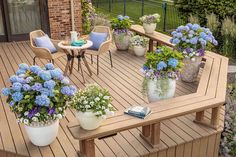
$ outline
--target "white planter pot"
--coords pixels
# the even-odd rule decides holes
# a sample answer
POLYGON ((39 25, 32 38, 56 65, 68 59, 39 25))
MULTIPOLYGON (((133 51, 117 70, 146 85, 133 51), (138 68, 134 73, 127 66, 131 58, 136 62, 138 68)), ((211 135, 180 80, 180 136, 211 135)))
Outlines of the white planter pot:
POLYGON ((43 124, 35 123, 29 126, 30 125, 26 125, 24 126, 27 134, 30 140, 34 145, 39 146, 46 146, 52 143, 56 138, 58 133, 59 121, 60 120, 55 120, 57 121, 53 121, 46 123, 48 124, 43 124))
POLYGON ((176 80, 174 79, 163 79, 153 80, 149 79, 147 83, 147 94, 149 102, 155 102, 164 99, 166 99, 174 97, 176 86, 176 80))
POLYGON ((140 56, 144 56, 147 50, 147 48, 146 47, 138 46, 134 46, 133 48, 135 55, 140 56))
POLYGON ((143 27, 145 31, 145 33, 149 34, 153 34, 156 29, 157 24, 155 23, 150 24, 144 23, 143 22, 143 27))
POLYGON ((114 34, 114 41, 117 48, 117 50, 124 51, 128 50, 129 46, 129 42, 130 42, 131 35, 127 33, 122 33, 118 34, 114 34))
POLYGON ((97 117, 92 111, 82 112, 78 111, 77 113, 77 117, 79 121, 81 127, 86 130, 93 130, 98 128, 102 123, 104 119, 101 117, 97 117))

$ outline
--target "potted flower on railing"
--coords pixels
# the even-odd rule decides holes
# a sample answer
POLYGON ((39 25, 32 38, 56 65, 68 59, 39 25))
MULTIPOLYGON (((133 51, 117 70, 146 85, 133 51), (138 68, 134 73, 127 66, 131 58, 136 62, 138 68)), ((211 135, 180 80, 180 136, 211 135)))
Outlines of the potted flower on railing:
POLYGON ((38 66, 34 65, 30 67, 26 64, 19 64, 19 70, 15 73, 17 74, 10 77, 11 87, 2 89, 2 94, 7 97, 7 103, 9 103, 11 111, 13 111, 17 116, 18 122, 23 123, 27 134, 29 138, 34 145, 41 146, 45 146, 51 144, 56 138, 58 131, 59 123, 59 119, 62 119, 65 115, 65 111, 68 106, 67 103, 74 95, 76 92, 76 87, 69 84, 69 80, 65 77, 60 69, 56 68, 55 69, 52 63, 46 64, 45 68, 41 68, 38 66))
POLYGON ((146 33, 149 34, 153 34, 156 29, 157 23, 160 22, 160 15, 158 14, 154 14, 152 15, 145 15, 141 17, 140 16, 140 20, 143 25, 143 27, 146 33))
POLYGON ((131 37, 131 31, 130 33, 129 29, 131 26, 132 22, 128 16, 126 16, 118 15, 117 18, 112 18, 111 22, 111 26, 114 31, 113 33, 115 44, 118 50, 123 50, 121 51, 128 50, 129 46, 129 41, 131 37))
POLYGON ((182 70, 181 74, 181 78, 183 81, 190 82, 195 82, 199 71, 202 58, 205 54, 205 50, 212 47, 214 45, 216 46, 218 43, 213 36, 211 31, 207 28, 201 27, 197 24, 192 24, 190 23, 185 26, 179 26, 176 30, 172 32, 172 39, 169 41, 174 44, 175 44, 176 49, 181 52, 182 52, 185 58, 184 59, 185 66, 182 70))
POLYGON ((182 61, 183 57, 182 53, 173 50, 165 46, 164 46, 157 48, 156 52, 148 53, 146 55, 146 61, 143 66, 141 70, 144 75, 143 88, 143 94, 145 95, 147 94, 149 102, 153 102, 164 99, 170 98, 174 96, 175 92, 176 84, 176 80, 178 79, 179 73, 183 65, 182 61))
POLYGON ((147 50, 147 46, 149 42, 149 39, 145 37, 137 35, 135 36, 133 36, 130 40, 132 46, 135 54, 138 56, 144 56, 144 54, 145 54, 147 50))
POLYGON ((99 127, 109 114, 110 116, 114 115, 113 109, 114 110, 113 106, 111 104, 111 97, 110 93, 106 90, 101 88, 97 85, 96 84, 92 84, 87 86, 86 87, 86 88, 82 90, 82 89, 78 91, 74 97, 72 102, 71 105, 73 108, 77 110, 77 116, 81 127, 86 130, 93 130, 99 127))

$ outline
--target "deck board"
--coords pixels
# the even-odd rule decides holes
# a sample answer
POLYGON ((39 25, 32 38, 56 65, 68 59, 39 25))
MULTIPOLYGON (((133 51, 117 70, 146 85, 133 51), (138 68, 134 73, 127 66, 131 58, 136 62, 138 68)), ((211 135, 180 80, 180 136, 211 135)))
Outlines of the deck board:
MULTIPOLYGON (((216 154, 216 149, 214 146, 211 151, 204 150, 207 145, 219 144, 219 136, 215 130, 193 123, 194 114, 192 114, 163 121, 161 127, 161 146, 157 148, 153 148, 140 137, 141 128, 136 128, 118 133, 118 135, 101 140, 95 140, 96 148, 96 156, 100 157, 105 156, 109 157, 118 156, 142 156, 169 157, 177 155, 187 157, 191 154, 200 153, 193 147, 201 146, 203 156, 216 154), (202 137, 210 136, 209 140, 202 137)), ((87 83, 96 83, 109 90, 113 98, 112 103, 117 110, 122 110, 132 105, 147 103, 147 98, 142 97, 142 89, 141 91, 143 77, 139 70, 144 62, 144 57, 135 57, 132 53, 124 52, 117 52, 113 45, 112 49, 113 63, 114 68, 111 68, 108 54, 100 57, 100 74, 96 76, 96 61, 94 57, 94 64, 89 64, 93 73, 91 78, 86 70, 84 74, 87 83)), ((75 121, 75 110, 68 110, 66 118, 60 121, 60 125, 58 137, 54 143, 47 147, 37 147, 30 143, 23 126, 16 123, 15 115, 10 110, 6 102, 6 98, 1 97, 0 102, 0 125, 5 127, 0 127, 0 150, 2 150, 20 155, 40 157, 61 157, 65 156, 72 157, 78 156, 77 152, 79 149, 79 142, 72 137, 67 127, 70 122, 75 121)), ((23 63, 32 64, 34 56, 28 42, 18 42, 16 43, 0 43, 0 88, 11 85, 7 79, 16 72, 18 64, 23 63)), ((180 96, 195 93, 197 89, 197 84, 190 84, 179 81, 177 83, 176 96, 180 96)), ((85 88, 80 72, 77 71, 77 62, 75 62, 73 73, 70 77, 71 81, 79 88, 85 88)), ((66 57, 55 61, 56 66, 64 70, 66 62, 66 57)), ((36 63, 41 66, 48 62, 45 60, 37 60, 36 63)), ((87 60, 90 61, 90 56, 87 56, 87 60)), ((205 116, 209 118, 209 112, 205 116)), ((220 121, 223 121, 222 116, 220 121)))

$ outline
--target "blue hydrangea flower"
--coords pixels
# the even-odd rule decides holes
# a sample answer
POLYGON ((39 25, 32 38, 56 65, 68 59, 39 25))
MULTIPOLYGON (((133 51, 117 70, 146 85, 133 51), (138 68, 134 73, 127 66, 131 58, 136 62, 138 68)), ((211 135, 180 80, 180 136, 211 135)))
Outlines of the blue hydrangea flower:
POLYGON ((190 23, 189 23, 185 26, 188 26, 191 30, 193 25, 190 23))
POLYGON ((47 108, 50 104, 50 99, 45 95, 38 95, 40 96, 36 96, 35 103, 36 105, 43 106, 47 106, 47 108))
POLYGON ((177 33, 178 32, 174 31, 170 34, 173 36, 177 34, 177 33))
POLYGON ((18 92, 21 91, 22 87, 22 84, 18 82, 14 83, 13 82, 12 88, 13 90, 18 92))
POLYGON ((172 43, 175 44, 179 44, 180 42, 181 41, 177 38, 173 39, 172 43))
POLYGON ((143 70, 145 70, 145 71, 150 69, 146 66, 143 66, 143 70))
POLYGON ((168 62, 168 66, 169 64, 172 68, 176 68, 178 64, 179 63, 177 59, 173 58, 170 58, 168 62))
POLYGON ((16 92, 12 94, 12 99, 15 101, 13 102, 18 102, 22 100, 23 98, 23 94, 20 92, 16 92))
POLYGON ((195 45, 196 44, 198 43, 198 39, 199 38, 195 37, 191 39, 190 38, 190 43, 195 45))
POLYGON ((13 102, 12 100, 9 104, 10 107, 14 106, 15 104, 14 100, 13 102))
POLYGON ((124 16, 125 19, 129 19, 131 17, 127 16, 124 16))
POLYGON ((193 24, 192 28, 195 32, 196 31, 201 27, 197 24, 193 24))
POLYGON ((76 91, 76 87, 74 86, 65 86, 61 88, 61 93, 65 95, 72 96, 74 95, 76 91))
POLYGON ((19 64, 19 69, 26 71, 30 68, 29 67, 26 63, 21 63, 23 64, 19 64))
POLYGON ((29 83, 34 80, 33 77, 28 77, 25 79, 25 83, 29 83))
POLYGON ((8 88, 3 88, 2 90, 2 94, 5 96, 7 96, 11 94, 11 90, 8 88))
POLYGON ((50 69, 50 73, 52 77, 52 78, 59 79, 61 77, 63 77, 63 74, 61 70, 56 68, 57 69, 51 70, 50 69))
POLYGON ((53 91, 53 90, 48 89, 46 88, 42 88, 40 91, 41 95, 45 95, 50 97, 54 97, 55 95, 53 91))
POLYGON ((45 82, 44 83, 44 87, 50 89, 54 89, 55 85, 56 87, 56 82, 52 80, 50 80, 45 82))
POLYGON ((182 38, 183 34, 181 33, 177 33, 175 36, 178 38, 182 38))
POLYGON ((156 52, 157 53, 161 53, 163 51, 161 49, 157 49, 156 52))
POLYGON ((18 82, 22 84, 26 83, 24 78, 20 78, 19 77, 18 82))
POLYGON ((69 79, 65 77, 62 81, 61 79, 61 83, 68 85, 70 82, 70 80, 69 79))
POLYGON ((38 75, 39 77, 45 81, 47 81, 51 79, 51 75, 49 71, 45 71, 43 70, 39 72, 38 75))
POLYGON ((27 72, 25 70, 19 69, 16 73, 18 76, 22 74, 25 74, 27 72))
POLYGON ((24 91, 30 91, 31 90, 31 86, 27 84, 24 84, 22 87, 24 91))
POLYGON ((39 91, 43 88, 41 83, 36 83, 30 88, 35 91, 39 91))
POLYGON ((218 45, 218 41, 214 39, 213 42, 213 43, 216 47, 218 45))
POLYGON ((201 32, 200 35, 201 38, 204 38, 208 35, 204 32, 201 32))
POLYGON ((118 19, 122 21, 123 19, 124 21, 124 17, 122 15, 118 15, 118 19))
POLYGON ((157 70, 162 70, 167 67, 167 64, 163 61, 162 61, 158 63, 157 66, 157 70))
POLYGON ((54 65, 51 63, 49 63, 45 65, 45 68, 48 70, 53 70, 54 69, 54 65))
POLYGON ((30 67, 30 71, 35 74, 36 74, 41 70, 42 70, 39 66, 35 65, 34 65, 30 67))
POLYGON ((196 33, 192 30, 191 31, 190 29, 189 34, 193 34, 192 35, 196 33))
POLYGON ((13 83, 18 82, 19 77, 15 75, 12 75, 10 78, 10 82, 13 83))

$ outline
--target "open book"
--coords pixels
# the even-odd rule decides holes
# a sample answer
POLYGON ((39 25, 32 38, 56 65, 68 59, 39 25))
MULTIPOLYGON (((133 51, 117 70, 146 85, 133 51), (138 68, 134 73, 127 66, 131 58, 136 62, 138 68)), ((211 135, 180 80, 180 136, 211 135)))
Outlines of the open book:
POLYGON ((151 109, 149 107, 139 106, 133 106, 128 108, 123 112, 126 114, 131 115, 129 116, 134 116, 139 118, 144 119, 149 115, 151 114, 151 109))

